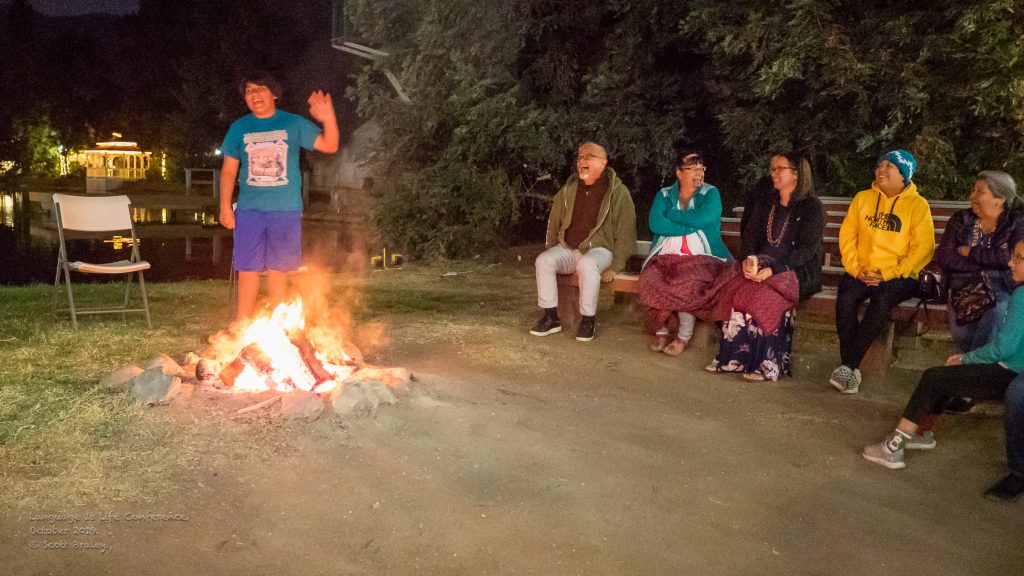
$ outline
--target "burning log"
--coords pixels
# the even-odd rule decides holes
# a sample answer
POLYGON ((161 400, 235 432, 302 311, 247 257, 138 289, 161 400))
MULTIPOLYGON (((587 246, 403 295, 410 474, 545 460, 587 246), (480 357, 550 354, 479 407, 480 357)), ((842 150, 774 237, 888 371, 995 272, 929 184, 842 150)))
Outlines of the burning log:
POLYGON ((299 352, 302 360, 313 376, 315 382, 309 390, 312 392, 323 383, 329 381, 334 380, 334 376, 325 368, 323 364, 316 356, 316 351, 313 345, 309 340, 305 333, 301 328, 294 327, 287 330, 288 339, 299 352))
POLYGON ((195 370, 196 377, 199 381, 206 382, 211 382, 218 378, 221 371, 220 363, 215 360, 208 358, 202 358, 196 363, 195 370))
POLYGON ((233 361, 221 370, 220 374, 220 378, 226 387, 233 387, 237 378, 243 371, 247 365, 252 367, 259 373, 267 376, 271 375, 272 369, 270 360, 256 342, 246 346, 233 361))
MULTIPOLYGON (((328 392, 347 376, 363 366, 359 360, 352 361, 342 348, 341 356, 346 359, 340 362, 320 355, 313 341, 316 335, 305 332, 300 300, 290 304, 279 305, 270 316, 260 316, 244 327, 228 345, 235 350, 241 349, 232 360, 228 355, 222 371, 219 366, 202 366, 203 375, 218 369, 221 383, 237 391, 256 391, 270 389, 284 392, 290 388, 310 392, 328 392)), ((342 340, 332 334, 327 337, 332 342, 342 340)))

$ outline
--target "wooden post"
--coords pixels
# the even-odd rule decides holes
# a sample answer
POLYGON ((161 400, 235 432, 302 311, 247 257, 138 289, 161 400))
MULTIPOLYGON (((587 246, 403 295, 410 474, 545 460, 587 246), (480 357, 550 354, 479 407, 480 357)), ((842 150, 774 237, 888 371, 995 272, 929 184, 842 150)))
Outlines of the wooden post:
POLYGON ((895 322, 890 319, 887 324, 887 327, 871 346, 868 350, 863 359, 860 367, 863 372, 869 372, 884 376, 894 357, 895 327, 895 322))
POLYGON ((557 275, 558 301, 558 313, 563 329, 573 327, 578 325, 580 320, 580 314, 579 310, 580 300, 578 281, 578 277, 574 272, 573 274, 557 275))

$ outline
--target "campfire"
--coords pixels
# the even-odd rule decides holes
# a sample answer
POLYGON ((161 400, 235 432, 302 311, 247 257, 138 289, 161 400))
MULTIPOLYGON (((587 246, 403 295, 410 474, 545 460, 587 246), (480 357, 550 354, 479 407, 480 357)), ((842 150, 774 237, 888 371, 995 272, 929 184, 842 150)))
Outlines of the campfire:
POLYGON ((406 390, 413 376, 404 368, 366 365, 358 348, 345 338, 340 327, 346 323, 327 320, 320 315, 312 314, 319 320, 307 325, 307 313, 300 298, 282 305, 242 326, 220 332, 210 338, 210 347, 201 354, 187 353, 183 367, 166 355, 160 355, 149 362, 145 369, 132 365, 121 367, 100 379, 103 387, 123 389, 139 401, 151 406, 167 404, 180 395, 187 397, 205 390, 216 393, 247 395, 265 399, 235 411, 242 414, 279 405, 275 414, 287 418, 316 419, 327 406, 343 418, 373 416, 380 405, 395 405, 398 401, 397 392, 406 390))
POLYGON ((341 338, 332 338, 327 356, 307 336, 301 298, 293 302, 281 304, 268 316, 259 317, 240 330, 234 340, 221 345, 221 349, 238 350, 231 359, 201 361, 197 367, 197 379, 208 381, 219 379, 218 387, 243 392, 256 392, 270 390, 282 392, 296 390, 327 394, 361 366, 344 351, 341 338))

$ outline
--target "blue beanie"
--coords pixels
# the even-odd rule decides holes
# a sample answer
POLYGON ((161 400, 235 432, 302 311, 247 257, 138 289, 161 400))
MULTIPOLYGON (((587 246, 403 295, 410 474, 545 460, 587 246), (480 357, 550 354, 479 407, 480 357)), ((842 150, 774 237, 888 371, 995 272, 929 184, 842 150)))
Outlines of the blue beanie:
POLYGON ((916 170, 917 162, 913 155, 908 151, 901 149, 888 152, 878 158, 876 166, 884 160, 888 161, 897 167, 903 178, 905 186, 909 185, 916 170))

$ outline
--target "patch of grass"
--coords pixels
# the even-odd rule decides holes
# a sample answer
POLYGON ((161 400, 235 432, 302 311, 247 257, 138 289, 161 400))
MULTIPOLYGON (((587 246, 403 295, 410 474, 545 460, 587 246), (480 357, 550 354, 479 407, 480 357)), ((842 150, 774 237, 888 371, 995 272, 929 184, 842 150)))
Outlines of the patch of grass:
POLYGON ((373 314, 406 314, 436 316, 456 314, 463 316, 492 316, 520 310, 522 306, 536 299, 532 266, 518 268, 505 264, 465 261, 461 262, 448 262, 443 265, 406 267, 405 269, 372 274, 368 280, 367 307, 373 314))
MULTIPOLYGON (((78 331, 72 330, 67 317, 54 318, 51 313, 51 290, 49 286, 5 287, 0 290, 5 305, 0 313, 0 406, 0 472, 6 487, 0 494, 0 503, 26 505, 57 500, 80 504, 132 498, 156 498, 171 488, 170 477, 179 465, 167 433, 147 425, 142 408, 125 395, 99 389, 99 377, 125 364, 143 364, 161 352, 178 357, 203 345, 206 337, 225 325, 223 305, 213 293, 227 294, 223 283, 197 282, 149 285, 154 330, 147 329, 141 315, 130 315, 125 323, 116 315, 81 317, 78 331)), ((111 295, 112 286, 90 285, 75 291, 85 300, 111 295)))
MULTIPOLYGON (((105 374, 126 364, 142 365, 163 352, 180 361, 187 351, 202 352, 208 337, 228 326, 227 287, 223 280, 148 284, 154 329, 147 329, 141 315, 129 315, 126 322, 116 315, 80 317, 79 330, 72 330, 66 316, 51 316, 51 286, 0 287, 0 358, 0 476, 0 506, 85 505, 124 500, 135 502, 156 501, 181 487, 184 476, 213 456, 230 460, 286 453, 292 431, 277 421, 252 420, 239 423, 228 414, 215 414, 186 424, 140 406, 123 393, 101 389, 97 381, 105 374)), ((342 274, 327 278, 329 306, 351 309, 357 323, 401 323, 403 335, 421 339, 432 337, 459 340, 476 330, 519 321, 534 299, 532 267, 474 261, 408 266, 404 269, 372 274, 357 282, 342 274)), ((118 296, 117 285, 84 285, 76 288, 77 302, 118 296)))

